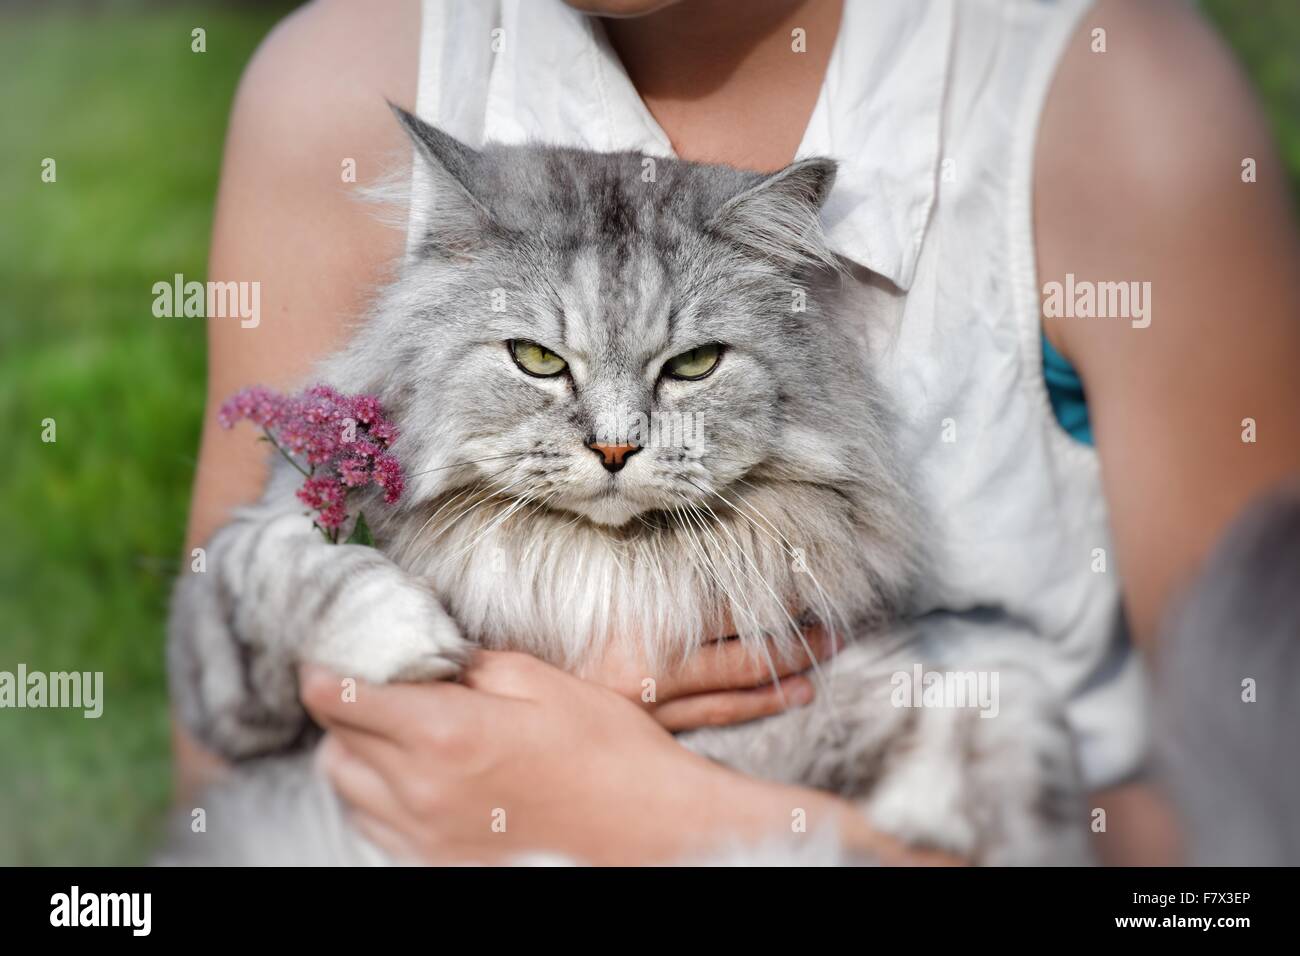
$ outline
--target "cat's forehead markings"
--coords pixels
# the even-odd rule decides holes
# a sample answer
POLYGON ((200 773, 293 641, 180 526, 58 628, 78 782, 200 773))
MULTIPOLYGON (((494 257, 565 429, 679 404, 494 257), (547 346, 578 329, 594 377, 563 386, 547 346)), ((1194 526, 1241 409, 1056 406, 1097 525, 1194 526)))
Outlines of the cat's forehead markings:
POLYGON ((637 316, 637 344, 643 353, 651 355, 657 352, 672 339, 675 321, 675 306, 671 279, 663 265, 655 256, 644 256, 638 270, 634 305, 637 316))
POLYGON ((569 290, 578 301, 589 303, 597 301, 602 290, 601 274, 602 270, 599 252, 594 246, 584 245, 575 252, 570 264, 567 286, 569 290))
POLYGON ((594 355, 606 339, 604 332, 604 301, 600 270, 599 252, 586 248, 579 251, 572 261, 567 282, 563 285, 563 295, 567 317, 567 332, 569 345, 594 355))

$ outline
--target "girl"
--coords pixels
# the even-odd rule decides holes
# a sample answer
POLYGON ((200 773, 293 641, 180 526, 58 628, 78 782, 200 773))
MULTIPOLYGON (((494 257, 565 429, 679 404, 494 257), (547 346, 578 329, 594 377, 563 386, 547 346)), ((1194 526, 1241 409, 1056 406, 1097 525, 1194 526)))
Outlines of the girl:
MULTIPOLYGON (((197 545, 260 488, 263 472, 254 443, 213 426, 216 405, 247 383, 292 387, 349 335, 349 325, 401 255, 406 236, 358 203, 341 170, 352 159, 362 181, 379 177, 410 152, 384 101, 405 104, 466 142, 536 140, 777 170, 799 155, 832 155, 841 175, 824 212, 829 239, 863 284, 882 290, 899 319, 891 386, 909 412, 908 447, 936 516, 934 548, 941 556, 922 600, 928 613, 989 612, 1023 621, 1052 646, 1094 805, 1109 811, 1096 850, 1109 862, 1163 862, 1173 851, 1167 817, 1143 785, 1141 659, 1168 604, 1236 512, 1255 493, 1296 469, 1300 438, 1300 269, 1282 168, 1240 74, 1198 16, 1178 2, 975 0, 572 0, 393 0, 383 6, 315 0, 275 30, 248 69, 234 107, 220 188, 209 279, 261 281, 265 317, 257 329, 211 324, 209 399, 189 535, 197 545), (1051 282, 1094 292, 1093 307, 1042 308, 1051 282)), ((727 836, 754 837, 789 824, 792 807, 837 826, 846 842, 901 862, 936 858, 879 837, 836 797, 747 779, 685 752, 668 731, 754 719, 810 699, 808 680, 790 675, 781 693, 728 642, 719 641, 679 673, 658 679, 657 702, 643 706, 638 661, 613 659, 577 678, 520 655, 481 653, 462 685, 384 687, 341 707, 333 675, 304 674, 303 702, 329 733, 320 755, 328 774, 366 832, 389 850, 438 863, 546 849, 605 864, 677 860, 727 836), (494 833, 489 808, 503 806, 518 824, 494 833)), ((195 786, 214 766, 177 732, 182 784, 195 786)), ((413 213, 428 199, 417 178, 413 213)))

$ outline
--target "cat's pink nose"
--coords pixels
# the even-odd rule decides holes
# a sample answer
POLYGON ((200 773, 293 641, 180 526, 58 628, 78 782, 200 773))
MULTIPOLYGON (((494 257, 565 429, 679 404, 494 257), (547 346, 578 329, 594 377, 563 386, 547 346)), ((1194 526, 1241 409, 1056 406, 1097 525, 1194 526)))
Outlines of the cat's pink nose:
POLYGON ((601 457, 603 467, 610 472, 617 472, 624 466, 626 458, 640 450, 641 446, 633 444, 606 444, 593 441, 587 441, 586 446, 601 457))

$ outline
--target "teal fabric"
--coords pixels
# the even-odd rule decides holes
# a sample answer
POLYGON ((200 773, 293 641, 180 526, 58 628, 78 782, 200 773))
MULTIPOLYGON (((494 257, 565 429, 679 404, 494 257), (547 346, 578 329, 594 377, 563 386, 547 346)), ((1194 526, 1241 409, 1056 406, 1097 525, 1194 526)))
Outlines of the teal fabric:
POLYGON ((1077 372, 1067 359, 1058 352, 1044 334, 1042 338, 1044 376, 1053 410, 1060 425, 1076 440, 1089 445, 1094 445, 1091 424, 1082 382, 1077 372))

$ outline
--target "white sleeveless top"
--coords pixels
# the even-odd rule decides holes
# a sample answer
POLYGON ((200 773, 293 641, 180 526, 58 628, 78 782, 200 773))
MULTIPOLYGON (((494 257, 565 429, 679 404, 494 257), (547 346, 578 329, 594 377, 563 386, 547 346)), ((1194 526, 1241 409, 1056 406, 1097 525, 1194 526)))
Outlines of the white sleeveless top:
MULTIPOLYGON (((832 156, 841 167, 823 216, 832 249, 893 284, 873 305, 873 322, 881 308, 892 320, 881 373, 903 417, 903 452, 932 522, 934 569, 915 610, 919 625, 937 635, 952 627, 997 627, 1031 634, 1042 653, 1038 667, 1066 699, 1087 783, 1094 789, 1118 782, 1138 769, 1145 751, 1143 671, 1125 636, 1096 453, 1067 435, 1054 417, 1043 378, 1039 296, 1032 225, 1033 156, 1041 108, 1064 47, 1090 0, 848 0, 825 80, 797 156, 832 156)), ((526 141, 671 157, 671 143, 643 104, 598 24, 556 0, 424 0, 417 108, 419 116, 469 144, 526 141)), ((417 235, 430 199, 430 183, 417 165, 411 213, 411 237, 417 235)))

